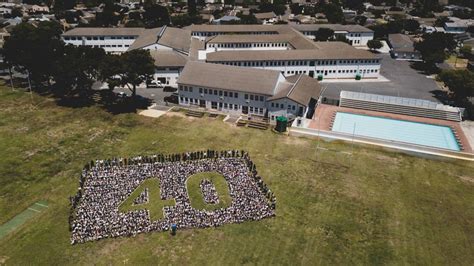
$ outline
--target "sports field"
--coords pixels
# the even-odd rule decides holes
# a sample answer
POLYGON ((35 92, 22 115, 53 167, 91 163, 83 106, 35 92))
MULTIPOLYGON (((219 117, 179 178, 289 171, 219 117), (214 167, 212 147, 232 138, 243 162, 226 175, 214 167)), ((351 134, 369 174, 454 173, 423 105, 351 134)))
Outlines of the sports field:
POLYGON ((464 162, 431 160, 404 155, 364 146, 355 146, 351 160, 347 154, 333 151, 351 152, 351 145, 338 142, 328 143, 276 135, 270 132, 234 127, 212 118, 190 119, 177 112, 154 119, 131 114, 113 115, 97 107, 76 108, 58 107, 54 101, 45 97, 34 96, 35 109, 29 108, 30 97, 27 93, 16 92, 0 87, 0 226, 39 200, 46 200, 49 208, 0 240, 0 264, 14 265, 123 264, 137 265, 150 264, 204 264, 208 265, 239 264, 397 264, 473 265, 474 260, 474 165, 464 162), (69 197, 76 193, 82 167, 92 159, 209 149, 217 150, 232 149, 243 149, 248 151, 265 182, 277 196, 276 217, 259 221, 225 225, 217 228, 182 230, 173 237, 168 233, 141 234, 134 238, 109 239, 70 246, 68 227, 69 197), (315 150, 318 145, 329 150, 315 150))

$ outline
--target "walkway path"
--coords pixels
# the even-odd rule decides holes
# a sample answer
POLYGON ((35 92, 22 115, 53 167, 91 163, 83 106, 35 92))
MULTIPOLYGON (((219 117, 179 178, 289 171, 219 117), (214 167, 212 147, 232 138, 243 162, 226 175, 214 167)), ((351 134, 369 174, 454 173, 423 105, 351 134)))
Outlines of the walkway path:
POLYGON ((40 201, 35 203, 29 207, 19 214, 14 217, 10 220, 2 225, 0 225, 0 240, 18 228, 29 220, 36 216, 47 209, 48 207, 48 203, 44 201, 40 201))

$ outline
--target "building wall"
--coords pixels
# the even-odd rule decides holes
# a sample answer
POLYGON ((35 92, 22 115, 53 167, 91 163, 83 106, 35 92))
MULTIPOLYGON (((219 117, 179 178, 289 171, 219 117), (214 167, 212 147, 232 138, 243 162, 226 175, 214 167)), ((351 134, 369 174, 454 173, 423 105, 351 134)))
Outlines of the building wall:
POLYGON ((281 99, 269 101, 267 104, 268 108, 268 114, 270 121, 276 122, 275 121, 275 120, 278 116, 282 116, 286 117, 290 119, 297 117, 301 107, 301 116, 303 116, 306 111, 306 107, 295 102, 287 98, 283 98, 281 99))
POLYGON ((422 59, 422 58, 420 53, 416 51, 410 52, 393 50, 389 52, 390 53, 392 57, 397 59, 398 60, 406 60, 421 61, 422 59))
POLYGON ((252 67, 256 68, 276 70, 287 76, 302 73, 317 78, 320 74, 323 78, 334 79, 354 79, 358 73, 364 78, 375 78, 379 77, 380 67, 380 59, 368 59, 366 60, 311 60, 271 61, 237 62, 209 62, 212 63, 219 63, 227 65, 246 67, 252 67))
POLYGON ((206 36, 207 37, 219 35, 223 35, 230 34, 234 35, 235 34, 246 34, 259 35, 263 35, 278 34, 278 32, 274 31, 269 31, 245 32, 205 32, 193 31, 191 34, 191 36, 197 38, 201 40, 205 40, 206 36))
POLYGON ((286 50, 290 49, 288 43, 280 42, 282 43, 207 43, 206 46, 206 50, 210 52, 222 51, 237 50, 286 50))
POLYGON ((245 92, 231 91, 214 88, 201 87, 181 84, 179 84, 178 94, 179 96, 179 104, 185 106, 200 106, 212 110, 220 111, 225 113, 242 114, 243 105, 248 107, 248 114, 261 115, 265 115, 266 109, 266 103, 267 95, 246 93, 245 92))
MULTIPOLYGON (((342 35, 346 37, 351 43, 351 45, 356 46, 367 46, 367 42, 370 40, 373 40, 374 36, 373 32, 352 32, 338 31, 334 31, 335 35, 342 35)), ((306 36, 311 39, 315 39, 316 37, 316 31, 302 31, 302 33, 306 36)))
POLYGON ((82 46, 80 45, 102 48, 109 53, 122 53, 128 50, 128 49, 138 36, 63 36, 63 39, 66 44, 71 44, 77 46, 82 46))
POLYGON ((153 77, 154 80, 158 81, 165 86, 169 86, 174 88, 178 88, 177 80, 182 70, 182 67, 178 68, 156 68, 153 77))

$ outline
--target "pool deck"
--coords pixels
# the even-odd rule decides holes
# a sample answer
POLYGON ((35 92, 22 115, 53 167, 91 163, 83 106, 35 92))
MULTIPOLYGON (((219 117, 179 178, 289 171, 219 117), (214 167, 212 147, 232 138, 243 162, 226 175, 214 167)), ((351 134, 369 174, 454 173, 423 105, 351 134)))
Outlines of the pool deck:
POLYGON ((360 109, 356 109, 336 106, 332 105, 320 104, 316 109, 315 113, 311 122, 309 123, 308 128, 319 130, 331 131, 331 121, 333 117, 338 112, 345 112, 355 114, 367 115, 408 121, 424 123, 437 125, 448 126, 452 128, 457 132, 459 141, 460 141, 464 148, 463 152, 473 153, 473 150, 469 143, 468 139, 464 133, 459 122, 427 118, 403 115, 388 113, 379 112, 360 109))

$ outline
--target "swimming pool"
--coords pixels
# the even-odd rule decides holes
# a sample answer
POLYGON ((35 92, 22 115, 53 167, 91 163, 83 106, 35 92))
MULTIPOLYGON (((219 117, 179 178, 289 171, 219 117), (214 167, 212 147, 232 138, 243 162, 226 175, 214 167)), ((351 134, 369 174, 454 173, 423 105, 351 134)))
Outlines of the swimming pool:
POLYGON ((341 112, 337 112, 333 125, 332 130, 333 131, 351 134, 362 136, 382 139, 402 142, 433 147, 459 151, 460 149, 455 137, 450 127, 446 126, 436 125, 414 122, 393 119, 387 118, 341 112))

